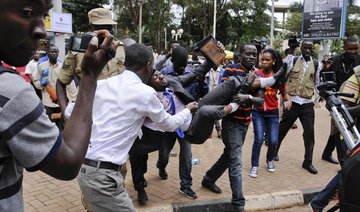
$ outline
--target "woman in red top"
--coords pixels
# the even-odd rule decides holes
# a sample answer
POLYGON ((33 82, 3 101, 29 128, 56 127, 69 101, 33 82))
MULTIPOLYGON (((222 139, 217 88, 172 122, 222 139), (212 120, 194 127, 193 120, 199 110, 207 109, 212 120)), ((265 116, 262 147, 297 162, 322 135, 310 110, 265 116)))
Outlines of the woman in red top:
MULTIPOLYGON (((252 156, 251 158, 252 168, 250 172, 250 177, 257 177, 259 164, 259 157, 262 144, 264 140, 264 133, 266 132, 268 140, 268 149, 266 157, 267 169, 270 172, 275 172, 275 167, 273 161, 277 147, 278 141, 279 115, 278 106, 278 100, 277 95, 278 89, 274 89, 270 87, 266 87, 265 97, 265 101, 263 107, 254 107, 253 110, 252 115, 254 130, 254 141, 252 149, 252 156)), ((270 77, 275 73, 281 68, 283 64, 282 59, 278 51, 271 49, 266 49, 263 53, 261 59, 261 69, 255 72, 257 77, 262 77, 266 78, 270 77)), ((279 89, 285 101, 289 101, 289 97, 286 92, 286 88, 285 86, 279 89)))

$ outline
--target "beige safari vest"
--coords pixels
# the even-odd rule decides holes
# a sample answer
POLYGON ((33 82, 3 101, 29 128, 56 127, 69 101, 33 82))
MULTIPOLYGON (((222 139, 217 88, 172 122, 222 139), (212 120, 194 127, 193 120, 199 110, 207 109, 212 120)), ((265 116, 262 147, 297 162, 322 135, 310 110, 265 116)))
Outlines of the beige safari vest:
POLYGON ((312 59, 310 63, 308 69, 307 68, 304 75, 303 63, 302 60, 299 56, 290 74, 286 84, 288 94, 292 96, 299 96, 303 98, 310 99, 311 99, 314 93, 315 81, 315 66, 313 61, 312 59))
MULTIPOLYGON (((84 54, 79 52, 69 51, 65 59, 58 78, 63 84, 68 85, 73 79, 75 75, 76 75, 80 82, 81 78, 81 61, 83 60, 84 54)), ((123 46, 119 46, 116 51, 116 53, 115 57, 108 62, 100 74, 98 78, 98 80, 105 79, 110 77, 115 76, 123 72, 125 69, 124 63, 125 59, 125 54, 123 46)))

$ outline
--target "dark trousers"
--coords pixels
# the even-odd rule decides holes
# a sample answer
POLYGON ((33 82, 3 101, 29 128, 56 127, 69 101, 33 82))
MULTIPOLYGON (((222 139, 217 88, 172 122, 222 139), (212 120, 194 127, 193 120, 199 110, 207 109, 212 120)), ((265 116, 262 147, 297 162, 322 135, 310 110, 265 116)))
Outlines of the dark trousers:
POLYGON ((59 107, 49 107, 45 106, 46 113, 51 121, 54 122, 59 129, 59 131, 62 131, 64 127, 64 120, 62 115, 61 118, 57 119, 51 119, 51 115, 54 113, 61 113, 61 111, 59 107))
POLYGON ((144 175, 147 171, 147 167, 148 153, 159 150, 159 157, 158 168, 165 168, 168 163, 170 150, 173 148, 176 138, 176 134, 171 132, 163 132, 155 131, 143 126, 142 129, 143 135, 141 139, 137 138, 134 143, 129 153, 129 157, 131 166, 132 176, 133 181, 135 190, 139 191, 144 189, 144 185, 145 181, 144 175))
POLYGON ((346 157, 346 151, 344 151, 344 149, 341 143, 340 136, 340 132, 338 132, 332 135, 329 135, 328 141, 324 149, 323 154, 322 156, 324 157, 331 156, 334 149, 336 148, 338 159, 341 165, 345 161, 346 157))
POLYGON ((314 135, 314 122, 315 116, 314 112, 313 103, 304 104, 302 105, 292 102, 292 106, 290 111, 284 110, 282 119, 279 125, 279 130, 278 147, 276 153, 277 155, 280 148, 282 141, 286 135, 297 118, 299 118, 303 128, 303 137, 305 149, 304 161, 312 162, 313 154, 314 142, 315 144, 314 135))
POLYGON ((231 102, 233 95, 237 93, 247 78, 241 77, 232 77, 227 80, 215 88, 198 101, 200 107, 196 113, 194 114, 193 119, 189 128, 185 135, 186 135, 185 139, 191 143, 200 144, 204 143, 211 134, 216 120, 222 119, 225 115, 223 107, 231 102))

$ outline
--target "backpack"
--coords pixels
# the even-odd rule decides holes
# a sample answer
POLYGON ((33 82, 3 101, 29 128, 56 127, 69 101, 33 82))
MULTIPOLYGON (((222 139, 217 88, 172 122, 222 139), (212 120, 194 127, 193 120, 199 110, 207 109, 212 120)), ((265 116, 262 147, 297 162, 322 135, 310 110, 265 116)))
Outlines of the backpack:
POLYGON ((360 212, 360 143, 352 150, 350 155, 344 163, 341 170, 339 190, 340 212, 360 212))

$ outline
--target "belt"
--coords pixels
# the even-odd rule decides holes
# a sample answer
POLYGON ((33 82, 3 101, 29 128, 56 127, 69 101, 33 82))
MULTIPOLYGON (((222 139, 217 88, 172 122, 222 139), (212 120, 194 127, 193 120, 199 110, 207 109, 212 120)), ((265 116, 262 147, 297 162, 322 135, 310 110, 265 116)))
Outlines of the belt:
POLYGON ((121 169, 122 165, 118 165, 110 162, 98 161, 85 158, 84 162, 83 163, 83 164, 94 167, 105 169, 109 169, 113 170, 118 171, 121 169))

